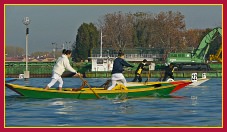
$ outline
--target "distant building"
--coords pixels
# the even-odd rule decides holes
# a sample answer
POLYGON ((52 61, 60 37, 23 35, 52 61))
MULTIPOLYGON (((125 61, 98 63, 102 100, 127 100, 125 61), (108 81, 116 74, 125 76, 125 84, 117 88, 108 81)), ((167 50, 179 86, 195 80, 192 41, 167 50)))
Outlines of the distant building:
POLYGON ((7 57, 6 56, 5 61, 12 62, 22 62, 23 61, 23 57, 18 58, 20 57, 7 57))
MULTIPOLYGON (((28 62, 53 62, 57 60, 54 58, 49 57, 51 58, 39 58, 29 57, 28 60, 28 62)), ((7 62, 26 62, 26 58, 22 57, 6 57, 5 60, 7 62)))
POLYGON ((88 57, 91 59, 92 63, 92 67, 91 71, 111 71, 113 68, 113 62, 115 58, 116 57, 88 57))
MULTIPOLYGON (((92 64, 92 68, 91 71, 111 71, 113 67, 113 62, 114 60, 117 56, 118 52, 114 50, 104 49, 101 57, 100 51, 99 49, 95 49, 91 52, 93 53, 91 57, 88 58, 91 59, 92 64)), ((163 55, 164 54, 159 54, 159 50, 149 49, 143 49, 139 48, 141 49, 128 49, 122 52, 126 53, 125 54, 125 60, 129 62, 136 62, 134 63, 140 62, 144 59, 147 59, 148 62, 151 62, 162 59, 163 55)))

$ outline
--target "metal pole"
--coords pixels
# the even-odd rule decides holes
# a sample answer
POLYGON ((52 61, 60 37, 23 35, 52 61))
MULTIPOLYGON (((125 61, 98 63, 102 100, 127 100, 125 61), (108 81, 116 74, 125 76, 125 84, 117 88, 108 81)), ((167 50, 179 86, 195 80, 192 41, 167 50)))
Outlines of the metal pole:
POLYGON ((26 26, 26 71, 28 71, 28 26, 26 26))
POLYGON ((102 29, 101 32, 101 42, 100 53, 100 57, 102 57, 102 36, 103 38, 102 33, 102 29))
POLYGON ((28 26, 30 23, 29 17, 25 17, 23 20, 23 24, 26 25, 26 49, 25 47, 26 53, 26 59, 25 57, 26 61, 25 59, 26 63, 26 70, 24 72, 24 79, 27 80, 29 78, 30 74, 28 70, 28 38, 29 30, 28 26))

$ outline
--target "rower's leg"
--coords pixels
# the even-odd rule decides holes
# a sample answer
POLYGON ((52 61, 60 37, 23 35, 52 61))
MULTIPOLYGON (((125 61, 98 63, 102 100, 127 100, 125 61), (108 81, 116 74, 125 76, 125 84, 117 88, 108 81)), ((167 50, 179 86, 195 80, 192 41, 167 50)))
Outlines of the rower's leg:
POLYGON ((162 81, 166 81, 168 76, 168 74, 165 74, 163 79, 162 80, 162 81))
POLYGON ((59 87, 59 91, 62 91, 62 87, 59 87))
POLYGON ((56 79, 52 78, 51 82, 45 87, 45 90, 47 90, 54 85, 57 81, 56 79))
POLYGON ((46 85, 45 90, 48 90, 49 88, 49 86, 47 86, 46 85))
POLYGON ((116 80, 112 80, 112 85, 106 90, 110 90, 116 86, 117 82, 116 80))
POLYGON ((140 74, 138 77, 139 82, 142 82, 142 78, 140 74))
POLYGON ((61 77, 58 79, 59 85, 59 91, 63 90, 62 89, 63 83, 63 81, 61 77))
POLYGON ((137 74, 135 74, 135 76, 133 80, 132 81, 132 82, 136 82, 138 78, 139 75, 137 74))

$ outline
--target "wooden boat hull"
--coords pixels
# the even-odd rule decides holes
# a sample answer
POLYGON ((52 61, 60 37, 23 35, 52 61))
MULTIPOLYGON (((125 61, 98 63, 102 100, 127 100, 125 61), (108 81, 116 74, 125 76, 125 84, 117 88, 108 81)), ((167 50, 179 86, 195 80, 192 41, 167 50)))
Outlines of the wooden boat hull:
POLYGON ((114 98, 134 98, 150 96, 161 96, 168 95, 179 90, 184 87, 190 84, 192 82, 190 81, 180 81, 178 82, 173 82, 167 83, 168 82, 163 83, 161 82, 135 83, 130 85, 132 86, 127 86, 127 88, 121 84, 119 84, 113 89, 115 90, 104 90, 104 88, 84 88, 78 91, 72 91, 72 88, 64 88, 64 90, 63 91, 59 91, 55 89, 46 90, 42 88, 38 88, 34 87, 24 86, 13 84, 6 83, 5 85, 12 90, 21 95, 26 97, 35 98, 65 98, 86 99, 97 99, 97 97, 95 94, 99 95, 101 98, 105 98, 109 99, 114 98))

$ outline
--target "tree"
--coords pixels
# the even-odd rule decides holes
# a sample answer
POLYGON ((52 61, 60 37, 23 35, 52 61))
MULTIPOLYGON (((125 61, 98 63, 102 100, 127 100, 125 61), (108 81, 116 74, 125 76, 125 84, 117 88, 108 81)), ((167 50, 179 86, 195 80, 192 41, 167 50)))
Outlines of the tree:
POLYGON ((115 49, 124 49, 126 47, 134 48, 132 47, 141 47, 166 48, 167 52, 176 51, 177 47, 183 48, 181 44, 183 43, 184 39, 184 33, 186 30, 185 26, 184 17, 180 12, 175 12, 170 11, 166 12, 161 12, 158 14, 139 12, 132 14, 130 13, 124 14, 121 12, 116 12, 112 14, 106 14, 101 22, 103 26, 103 30, 105 35, 105 42, 107 47, 112 47, 115 49))
POLYGON ((91 23, 89 24, 84 23, 79 27, 78 32, 76 36, 76 42, 73 43, 73 56, 72 56, 74 61, 78 61, 85 60, 89 57, 91 56, 91 52, 93 48, 97 46, 98 40, 98 33, 97 29, 94 25, 94 24, 91 23))
POLYGON ((133 22, 135 33, 136 36, 138 41, 133 41, 135 47, 154 47, 153 44, 154 44, 153 37, 155 33, 154 32, 154 18, 153 14, 150 13, 138 12, 134 14, 133 13, 134 18, 133 22))
POLYGON ((7 56, 16 57, 21 56, 25 53, 23 48, 18 47, 9 45, 6 45, 6 52, 7 56))
POLYGON ((155 16, 154 21, 155 19, 155 34, 156 32, 154 39, 155 39, 157 44, 166 49, 166 53, 176 51, 178 48, 181 49, 184 38, 184 32, 186 31, 186 27, 184 19, 184 15, 183 15, 179 12, 173 13, 175 12, 169 11, 167 12, 161 12, 155 16))
POLYGON ((133 37, 133 32, 134 32, 132 23, 133 19, 132 15, 126 14, 126 15, 121 12, 117 12, 119 13, 107 14, 106 14, 101 22, 102 23, 104 23, 104 25, 100 24, 104 35, 105 35, 105 39, 103 39, 103 43, 105 43, 105 45, 103 45, 103 47, 110 48, 110 47, 115 50, 123 50, 123 52, 126 47, 130 47, 132 45, 133 37))
POLYGON ((121 12, 109 13, 105 15, 100 19, 98 24, 99 32, 98 32, 96 27, 92 24, 83 23, 78 30, 78 33, 76 37, 76 41, 74 44, 74 57, 78 61, 87 59, 87 57, 91 56, 91 52, 100 42, 102 37, 103 44, 103 48, 110 49, 113 54, 120 50, 125 51, 126 48, 134 48, 147 49, 145 53, 154 53, 153 50, 151 49, 161 49, 155 52, 155 53, 159 52, 161 54, 167 54, 170 52, 176 52, 184 50, 190 47, 197 47, 200 42, 200 38, 203 34, 204 30, 194 29, 190 30, 186 30, 185 18, 183 14, 180 12, 166 11, 168 12, 161 12, 157 14, 140 12, 133 13, 123 13, 121 12), (102 29, 103 36, 99 36, 102 29))
POLYGON ((188 47, 197 48, 200 43, 200 42, 202 39, 206 34, 205 33, 204 34, 205 30, 197 29, 190 29, 188 30, 184 33, 185 38, 184 45, 186 47, 188 47))

